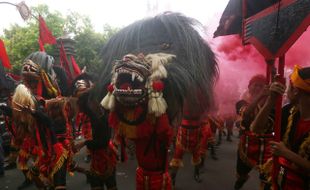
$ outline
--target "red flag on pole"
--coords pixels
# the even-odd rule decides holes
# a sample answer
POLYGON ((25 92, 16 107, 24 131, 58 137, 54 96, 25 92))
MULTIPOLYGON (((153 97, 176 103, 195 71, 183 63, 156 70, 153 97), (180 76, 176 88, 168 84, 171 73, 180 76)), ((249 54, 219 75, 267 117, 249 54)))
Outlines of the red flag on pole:
POLYGON ((79 75, 81 72, 81 71, 75 60, 73 56, 71 54, 71 61, 74 73, 75 77, 79 75))
POLYGON ((40 37, 38 40, 39 46, 39 50, 43 52, 45 52, 44 44, 42 42, 40 37))
POLYGON ((65 70, 67 74, 68 78, 68 83, 72 83, 71 82, 73 79, 73 77, 70 69, 69 62, 67 58, 67 57, 64 47, 63 43, 61 41, 60 50, 60 63, 61 65, 65 70))
POLYGON ((12 67, 10 63, 9 58, 6 51, 4 44, 4 43, 0 38, 0 59, 2 63, 3 66, 9 69, 13 68, 12 67))
POLYGON ((39 37, 41 41, 41 42, 43 45, 48 44, 56 44, 56 40, 54 36, 53 36, 51 32, 48 28, 42 16, 40 14, 39 16, 39 37))

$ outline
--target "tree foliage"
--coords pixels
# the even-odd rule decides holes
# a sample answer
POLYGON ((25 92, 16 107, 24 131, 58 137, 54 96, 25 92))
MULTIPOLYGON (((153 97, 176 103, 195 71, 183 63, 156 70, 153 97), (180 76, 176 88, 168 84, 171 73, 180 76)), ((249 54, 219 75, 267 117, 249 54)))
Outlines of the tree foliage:
MULTIPOLYGON (((99 56, 101 48, 109 37, 119 29, 110 27, 109 25, 104 25, 104 32, 102 33, 95 32, 91 23, 89 17, 81 15, 75 12, 71 12, 64 17, 60 12, 56 11, 50 12, 48 5, 40 5, 31 8, 32 14, 37 16, 28 20, 26 26, 13 25, 8 29, 4 29, 4 35, 0 37, 4 40, 6 47, 13 69, 14 74, 19 72, 23 60, 31 53, 39 50, 38 39, 39 34, 38 15, 41 15, 45 20, 48 27, 56 38, 66 36, 70 36, 76 42, 75 46, 76 54, 75 58, 80 67, 87 66, 87 69, 91 71, 97 71, 100 63, 100 58, 99 56)), ((46 53, 53 55, 53 51, 55 51, 55 47, 51 46, 45 45, 46 53)))
POLYGON ((80 63, 81 68, 86 67, 88 71, 95 72, 99 71, 101 61, 99 55, 101 51, 101 49, 104 44, 108 39, 110 36, 117 32, 118 28, 113 28, 109 25, 105 25, 104 28, 104 33, 97 33, 93 31, 93 30, 89 28, 77 33, 75 37, 76 45, 75 45, 77 53, 77 62, 80 63))

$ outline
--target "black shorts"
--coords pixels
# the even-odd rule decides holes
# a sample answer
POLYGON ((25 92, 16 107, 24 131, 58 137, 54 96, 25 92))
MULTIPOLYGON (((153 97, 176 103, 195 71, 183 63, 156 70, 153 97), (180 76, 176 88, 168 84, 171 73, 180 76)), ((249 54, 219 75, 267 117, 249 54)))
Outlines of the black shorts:
POLYGON ((90 182, 91 188, 94 188, 99 187, 104 188, 105 185, 108 188, 106 189, 111 189, 116 187, 116 180, 115 169, 111 176, 108 177, 104 179, 98 176, 96 176, 92 175, 88 176, 88 178, 90 182))
POLYGON ((67 162, 65 161, 62 166, 54 175, 54 185, 55 187, 60 186, 66 186, 66 178, 67 168, 67 164, 66 164, 67 162))

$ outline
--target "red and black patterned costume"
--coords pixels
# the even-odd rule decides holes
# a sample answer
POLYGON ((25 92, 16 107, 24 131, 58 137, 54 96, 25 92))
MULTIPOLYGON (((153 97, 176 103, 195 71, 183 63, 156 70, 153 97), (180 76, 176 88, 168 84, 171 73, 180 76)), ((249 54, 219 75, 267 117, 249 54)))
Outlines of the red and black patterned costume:
MULTIPOLYGON (((297 107, 289 105, 284 107, 282 113, 283 118, 282 121, 282 131, 284 132, 282 135, 282 140, 286 146, 290 148, 294 152, 298 154, 302 157, 306 159, 310 162, 310 155, 309 151, 310 147, 310 121, 302 119, 299 112, 297 107)), ((278 175, 277 182, 280 188, 280 189, 287 190, 291 189, 298 190, 304 190, 310 187, 309 179, 310 180, 309 176, 306 170, 297 166, 293 163, 284 157, 279 158, 280 169, 278 175)))
MULTIPOLYGON (((97 76, 93 73, 83 72, 73 80, 72 84, 71 91, 73 97, 79 97, 84 93, 88 91, 92 88, 94 87, 94 81, 97 80, 97 76)), ((91 140, 92 138, 91 125, 89 117, 82 111, 78 111, 78 112, 75 119, 75 124, 77 135, 81 135, 81 133, 85 140, 91 140)))
POLYGON ((214 77, 217 71, 216 62, 212 51, 193 26, 198 23, 194 19, 175 13, 167 13, 136 22, 121 30, 111 38, 103 48, 103 69, 100 80, 101 86, 98 92, 107 94, 102 101, 102 106, 111 112, 109 122, 116 134, 116 139, 124 149, 125 138, 131 139, 135 142, 138 165, 136 172, 136 189, 141 190, 172 189, 171 181, 168 171, 168 150, 172 136, 172 130, 171 125, 178 126, 182 117, 184 100, 192 107, 208 107, 211 100, 214 77), (199 92, 203 95, 198 98, 193 92, 199 92), (206 100, 202 104, 201 100, 206 100))
POLYGON ((170 164, 172 166, 176 166, 176 167, 183 165, 181 159, 182 161, 183 154, 187 151, 191 152, 193 154, 192 161, 193 164, 196 165, 200 164, 201 160, 201 155, 205 152, 200 152, 200 147, 206 144, 207 139, 204 135, 206 134, 204 126, 202 126, 200 120, 192 120, 182 119, 181 126, 178 128, 176 146, 175 153, 173 159, 170 164), (180 162, 180 165, 178 164, 175 165, 174 163, 177 163, 180 162))
POLYGON ((222 135, 224 127, 224 122, 221 117, 221 116, 217 114, 218 115, 209 114, 208 116, 210 123, 212 132, 214 135, 214 137, 216 137, 216 133, 218 133, 218 137, 216 141, 216 145, 220 145, 222 140, 222 135))
MULTIPOLYGON (((300 68, 299 66, 295 66, 294 70, 290 77, 290 83, 287 91, 287 96, 291 103, 282 108, 280 132, 281 138, 281 142, 271 142, 272 146, 271 147, 273 154, 278 157, 279 168, 273 165, 274 161, 271 159, 266 163, 263 171, 270 183, 269 185, 273 187, 277 186, 277 189, 286 190, 294 189, 295 190, 308 190, 310 187, 310 180, 309 176, 310 166, 310 114, 309 110, 310 100, 310 67, 300 68)), ((255 121, 252 127, 253 131, 260 134, 266 129, 265 125, 267 116, 271 115, 276 101, 277 95, 283 93, 285 90, 285 86, 275 82, 270 85, 270 94, 267 100, 255 121), (281 90, 275 90, 277 89, 283 89, 281 90)))
MULTIPOLYGON (((217 128, 221 128, 221 123, 209 114, 208 115, 204 115, 201 122, 202 122, 202 125, 204 125, 206 129, 205 130, 205 135, 207 140, 206 143, 206 148, 209 148, 211 157, 214 160, 218 160, 218 158, 216 155, 216 146, 215 148, 216 142, 215 136, 216 134, 216 130, 217 128)), ((203 155, 201 166, 204 166, 205 155, 204 157, 203 155)), ((205 149, 205 146, 202 146, 203 149, 205 149)), ((202 152, 206 152, 205 150, 202 152)))
POLYGON ((89 99, 90 94, 89 90, 93 88, 93 84, 96 80, 93 74, 89 73, 81 73, 73 82, 73 95, 77 97, 78 99, 79 110, 82 117, 82 127, 91 127, 91 138, 85 138, 85 141, 81 144, 86 146, 89 151, 90 157, 91 155, 90 169, 89 171, 78 167, 74 168, 77 170, 86 173, 92 189, 105 189, 105 185, 108 190, 117 189, 116 184, 116 175, 117 153, 113 143, 110 139, 111 137, 111 129, 108 123, 108 115, 101 107, 99 103, 90 98, 89 99))
POLYGON ((111 135, 111 130, 108 123, 108 115, 102 111, 94 112, 88 107, 87 102, 88 93, 84 93, 79 99, 79 103, 80 111, 82 111, 89 117, 92 128, 92 140, 86 140, 84 143, 89 150, 91 155, 90 170, 88 174, 87 174, 90 181, 91 189, 104 189, 105 185, 109 190, 116 189, 116 176, 117 153, 114 147, 114 144, 110 141, 111 135))
MULTIPOLYGON (((95 76, 90 76, 95 74, 93 74, 84 72, 80 75, 73 81, 72 94, 74 97, 78 97, 83 93, 86 91, 87 91, 93 87, 93 85, 95 78, 98 78, 95 76)), ((76 117, 75 121, 76 129, 78 133, 79 136, 81 133, 85 140, 91 140, 92 138, 92 130, 90 120, 88 116, 84 113, 81 111, 79 111, 76 117)))
MULTIPOLYGON (((223 127, 223 122, 220 118, 219 116, 215 116, 211 114, 210 114, 205 115, 204 113, 202 120, 201 119, 202 125, 206 126, 206 130, 204 130, 206 134, 205 134, 207 138, 206 144, 210 151, 211 158, 214 160, 218 160, 219 158, 217 157, 216 150, 216 145, 218 145, 220 144, 220 140, 219 139, 216 143, 216 134, 218 130, 219 136, 222 131, 223 127)), ((205 155, 204 157, 203 155, 201 166, 204 166, 205 155)))
POLYGON ((22 105, 23 102, 18 100, 19 90, 25 95, 26 87, 19 85, 13 97, 13 116, 16 127, 16 142, 19 146, 18 166, 22 171, 27 172, 27 177, 35 181, 38 188, 41 188, 47 186, 65 186, 65 180, 62 185, 56 183, 57 177, 55 177, 63 166, 64 162, 68 155, 68 152, 64 148, 61 143, 58 143, 56 138, 54 122, 45 114, 37 99, 35 99, 33 106, 40 106, 38 107, 31 107, 31 115, 23 113, 26 116, 21 117, 19 112, 24 112, 22 105), (35 163, 29 167, 28 162, 31 158, 35 163), (28 129, 21 129, 26 128, 28 129))
POLYGON ((74 152, 73 146, 74 144, 73 139, 74 141, 71 122, 74 115, 75 115, 75 111, 74 106, 75 108, 76 101, 72 100, 72 98, 61 97, 50 99, 45 101, 45 111, 50 119, 54 124, 53 128, 58 142, 62 144, 63 148, 66 150, 67 154, 64 167, 60 169, 62 169, 61 173, 56 177, 58 181, 61 185, 59 183, 58 189, 60 189, 62 185, 65 189, 66 181, 66 176, 67 172, 71 172, 70 166, 73 160, 74 152))
POLYGON ((240 189, 243 185, 249 178, 249 173, 254 167, 257 168, 260 173, 260 178, 263 186, 266 180, 265 177, 261 173, 261 168, 266 161, 272 156, 269 142, 273 139, 272 130, 273 120, 271 116, 269 120, 267 129, 264 133, 259 135, 255 134, 250 130, 250 126, 253 121, 261 108, 263 103, 266 96, 262 93, 263 87, 266 81, 265 77, 261 75, 257 75, 251 78, 249 83, 249 87, 259 85, 260 91, 257 92, 256 97, 245 98, 237 103, 238 107, 237 113, 238 113, 242 116, 241 122, 242 134, 240 138, 237 155, 237 164, 236 169, 237 175, 237 179, 235 183, 235 189, 240 189))
POLYGON ((26 174, 28 178, 33 180, 36 184, 38 188, 53 187, 57 189, 65 189, 66 180, 64 175, 58 175, 66 169, 64 163, 68 155, 68 151, 64 148, 62 144, 57 141, 55 130, 56 126, 53 119, 52 121, 46 113, 45 105, 45 100, 42 96, 46 98, 52 98, 61 94, 56 83, 56 76, 52 69, 53 58, 42 52, 35 52, 26 58, 22 68, 22 78, 24 85, 20 84, 16 89, 12 99, 12 115, 16 129, 16 134, 15 141, 20 149, 18 159, 18 167, 26 174), (33 160, 33 164, 29 165, 29 160, 33 160))
MULTIPOLYGON (((136 171, 136 188, 140 190, 145 189, 171 189, 171 180, 168 171, 168 159, 167 150, 170 144, 172 136, 172 131, 167 114, 163 113, 162 114, 156 113, 147 113, 148 106, 145 101, 141 101, 140 105, 132 106, 127 105, 133 105, 140 97, 144 92, 137 90, 137 97, 129 98, 132 96, 122 98, 115 102, 115 111, 112 110, 109 117, 109 124, 115 131, 115 142, 120 145, 124 151, 124 138, 132 139, 135 143, 136 149, 136 156, 138 163, 138 167, 136 171)), ((123 66, 118 75, 121 77, 126 75, 127 66, 134 64, 141 64, 141 70, 137 70, 138 75, 136 80, 139 80, 138 85, 141 81, 140 87, 144 86, 145 76, 149 74, 147 62, 143 55, 139 55, 142 57, 137 57, 133 55, 127 55, 115 65, 123 66)), ((123 88, 126 89, 126 86, 131 84, 121 82, 112 86, 115 88, 115 97, 124 93, 123 88)), ((106 108, 105 98, 101 103, 106 108)), ((160 81, 156 81, 159 86, 164 85, 160 81)), ((114 72, 118 72, 117 68, 114 72)), ((155 90, 159 91, 162 89, 157 89, 155 90)), ((108 98, 109 95, 105 97, 108 98)))
MULTIPOLYGON (((76 116, 75 121, 75 125, 77 133, 76 135, 82 135, 85 140, 92 140, 92 129, 90 119, 86 114, 81 111, 78 111, 78 113, 76 116)), ((73 82, 74 87, 73 88, 73 96, 78 97, 85 91, 86 91, 93 87, 93 77, 86 73, 83 73, 83 74, 77 77, 73 82)), ((89 162, 91 158, 91 152, 88 148, 87 150, 87 154, 85 158, 85 162, 89 162)))
MULTIPOLYGON (((82 137, 86 140, 92 140, 92 129, 89 117, 84 113, 82 112, 78 112, 77 116, 76 114, 75 125, 76 129, 75 129, 77 133, 75 134, 78 136, 82 135, 82 137)), ((91 153, 89 149, 87 149, 86 156, 84 159, 85 162, 89 162, 91 158, 91 153)))
POLYGON ((84 139, 89 140, 93 139, 92 138, 92 134, 90 121, 88 117, 83 112, 79 112, 76 117, 75 123, 77 128, 78 133, 82 135, 84 139))
MULTIPOLYGON (((138 118, 126 119, 118 118, 117 113, 112 112, 110 116, 110 123, 113 128, 117 131, 118 139, 121 139, 125 137, 132 139, 135 143, 136 149, 136 157, 139 165, 136 171, 136 181, 137 189, 148 189, 152 190, 161 189, 170 189, 171 185, 171 180, 168 171, 167 163, 168 164, 167 152, 172 136, 172 128, 170 127, 168 118, 166 114, 156 118, 152 115, 146 115, 144 120, 140 123, 133 125, 129 122, 136 122, 138 118)), ((133 109, 131 113, 128 109, 125 115, 121 117, 126 117, 128 113, 131 117, 137 114, 140 118, 142 116, 134 110, 133 109)), ((119 140, 120 144, 122 145, 122 140, 119 140)))
POLYGON ((231 136, 232 138, 233 132, 233 128, 235 120, 234 116, 232 115, 226 115, 225 118, 225 127, 227 131, 227 135, 226 140, 230 142, 232 141, 231 136))
MULTIPOLYGON (((12 117, 5 114, 8 114, 4 112, 0 112, 1 118, 1 120, 5 122, 5 128, 1 130, 1 134, 3 142, 2 147, 4 150, 5 154, 9 154, 8 158, 7 165, 4 165, 5 170, 10 169, 16 168, 16 160, 18 153, 17 147, 15 145, 14 141, 14 137, 16 132, 15 129, 14 124, 12 121, 12 117)), ((18 79, 13 78, 10 73, 7 74, 4 69, 3 65, 0 65, 0 101, 1 105, 11 105, 11 101, 12 95, 15 89, 17 82, 18 79)))
POLYGON ((192 163, 195 168, 194 177, 197 182, 201 181, 200 177, 199 170, 202 164, 202 160, 206 152, 207 148, 207 142, 210 135, 210 127, 208 121, 207 123, 202 121, 202 115, 203 113, 195 111, 189 111, 186 106, 185 109, 181 123, 181 124, 178 128, 177 132, 176 143, 174 152, 174 156, 170 162, 170 166, 172 170, 171 174, 174 185, 177 171, 179 167, 183 166, 183 156, 185 152, 190 152, 192 155, 192 163))
MULTIPOLYGON (((299 100, 296 105, 289 110, 283 108, 282 114, 282 118, 281 127, 283 133, 281 138, 285 146, 302 158, 302 159, 307 161, 309 166, 310 160, 310 126, 309 113, 308 116, 303 112, 301 110, 305 108, 308 109, 309 104, 310 84, 310 67, 302 68, 295 66, 294 72, 290 75, 291 86, 289 90, 288 94, 292 92, 294 88, 299 89, 300 93, 296 96, 299 100)), ((280 156, 279 159, 280 169, 278 175, 278 184, 280 189, 287 190, 291 189, 302 190, 310 188, 310 183, 309 170, 297 165, 293 162, 284 156, 280 156)))
MULTIPOLYGON (((7 112, 3 110, 1 110, 4 118, 5 126, 7 132, 5 136, 6 137, 10 140, 9 150, 7 150, 9 153, 8 159, 8 163, 5 167, 6 170, 16 168, 16 162, 18 154, 18 148, 15 144, 15 141, 16 129, 12 120, 12 114, 7 112)), ((11 105, 11 96, 10 96, 5 104, 6 105, 11 105)))

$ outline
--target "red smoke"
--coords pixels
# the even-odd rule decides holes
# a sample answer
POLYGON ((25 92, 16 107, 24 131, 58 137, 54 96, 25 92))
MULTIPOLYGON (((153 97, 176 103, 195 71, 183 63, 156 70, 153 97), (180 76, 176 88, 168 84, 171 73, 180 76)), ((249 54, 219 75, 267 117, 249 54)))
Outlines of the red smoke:
POLYGON ((297 64, 303 67, 309 67, 310 65, 310 50, 309 46, 310 38, 310 29, 309 27, 307 32, 306 30, 302 35, 294 44, 289 50, 286 55, 286 66, 289 68, 293 68, 293 66, 297 64))
POLYGON ((247 85, 249 80, 253 75, 265 73, 265 66, 264 59, 258 52, 255 48, 250 45, 244 47, 241 42, 241 38, 237 35, 232 35, 215 38, 210 41, 212 47, 216 54, 218 61, 220 73, 219 79, 216 85, 215 92, 215 99, 219 114, 232 114, 236 112, 234 108, 235 104, 239 99, 241 94, 247 89, 247 85))
MULTIPOLYGON (((231 35, 229 36, 224 36, 209 40, 209 42, 216 54, 218 61, 220 73, 219 79, 216 85, 215 92, 216 105, 220 114, 231 114, 235 113, 235 104, 239 99, 242 93, 247 90, 248 82, 253 75, 266 73, 266 64, 262 55, 251 45, 242 46, 241 39, 238 35, 231 35)), ((310 31, 307 31, 301 36, 289 50, 286 55, 286 75, 291 72, 291 68, 296 64, 303 66, 310 66, 310 50, 307 43, 310 43, 310 31)))

